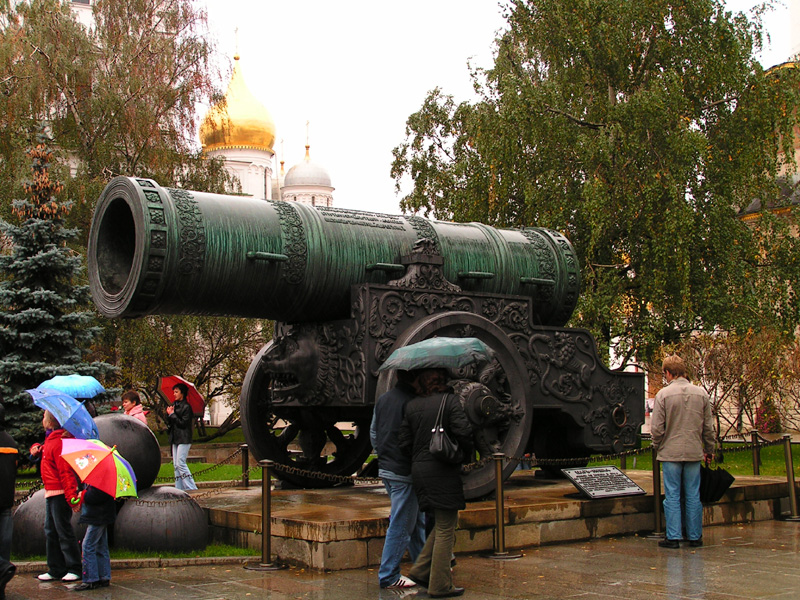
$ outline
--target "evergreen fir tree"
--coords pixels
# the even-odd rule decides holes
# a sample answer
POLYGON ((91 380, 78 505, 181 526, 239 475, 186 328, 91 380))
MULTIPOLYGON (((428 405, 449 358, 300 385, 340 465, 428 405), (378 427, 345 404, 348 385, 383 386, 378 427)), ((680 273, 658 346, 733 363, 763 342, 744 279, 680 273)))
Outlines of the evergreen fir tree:
POLYGON ((63 190, 63 185, 50 179, 49 166, 52 155, 46 136, 39 135, 37 146, 28 153, 32 163, 32 180, 22 186, 27 199, 13 201, 13 214, 19 223, 0 222, 0 230, 11 249, 0 256, 0 324, 0 389, 6 409, 7 427, 11 435, 22 445, 41 438, 41 410, 33 405, 31 398, 25 391, 56 375, 75 373, 94 376, 100 379, 115 367, 103 362, 83 362, 93 340, 100 334, 99 328, 90 325, 95 315, 86 309, 89 299, 88 286, 77 283, 82 270, 82 257, 68 246, 68 242, 76 237, 78 230, 64 228, 64 218, 70 211, 71 203, 62 203, 55 197, 63 190))

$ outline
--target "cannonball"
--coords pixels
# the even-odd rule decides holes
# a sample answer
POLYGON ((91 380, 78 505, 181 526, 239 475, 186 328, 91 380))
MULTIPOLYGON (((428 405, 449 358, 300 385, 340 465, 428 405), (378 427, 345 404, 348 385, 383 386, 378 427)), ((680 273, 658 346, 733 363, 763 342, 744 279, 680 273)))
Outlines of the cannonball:
POLYGON ((149 427, 136 418, 121 413, 108 413, 94 418, 99 432, 99 439, 110 446, 115 446, 122 457, 128 461, 136 474, 137 482, 137 491, 140 493, 153 485, 158 475, 161 465, 161 457, 160 448, 156 437, 149 427))
MULTIPOLYGON (((45 513, 45 490, 41 489, 36 492, 16 509, 13 515, 12 557, 39 555, 46 555, 46 540, 44 531, 45 513)), ((80 513, 73 513, 71 522, 78 540, 82 540, 87 526, 78 522, 80 513)))
POLYGON ((157 486, 140 492, 138 500, 132 499, 127 500, 119 512, 114 527, 114 538, 117 547, 140 551, 153 550, 176 551, 188 551, 205 549, 208 539, 208 519, 205 512, 193 498, 184 491, 168 486, 157 486))

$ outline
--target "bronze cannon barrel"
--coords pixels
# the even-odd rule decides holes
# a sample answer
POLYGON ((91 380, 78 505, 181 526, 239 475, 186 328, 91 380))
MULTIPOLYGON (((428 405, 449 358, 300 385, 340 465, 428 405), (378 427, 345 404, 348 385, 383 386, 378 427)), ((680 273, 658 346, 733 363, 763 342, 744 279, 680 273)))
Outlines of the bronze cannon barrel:
POLYGON ((569 241, 557 232, 541 228, 499 229, 477 223, 462 224, 344 209, 313 207, 293 202, 274 201, 163 188, 150 179, 118 177, 109 183, 98 200, 90 233, 88 255, 90 286, 93 299, 101 313, 109 317, 134 317, 149 314, 204 314, 267 318, 287 322, 322 321, 350 317, 350 286, 363 283, 384 284, 403 275, 402 257, 409 254, 418 239, 431 238, 444 258, 443 275, 466 292, 530 296, 537 324, 562 326, 569 320, 579 296, 580 278, 576 255, 569 241))

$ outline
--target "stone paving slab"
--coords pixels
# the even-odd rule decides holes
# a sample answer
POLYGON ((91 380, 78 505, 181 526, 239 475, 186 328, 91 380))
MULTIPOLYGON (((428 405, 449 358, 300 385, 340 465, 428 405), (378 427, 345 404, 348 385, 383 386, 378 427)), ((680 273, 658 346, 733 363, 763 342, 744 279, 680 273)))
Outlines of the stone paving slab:
MULTIPOLYGON (((477 554, 459 555, 454 575, 455 583, 466 587, 465 599, 500 600, 504 599, 649 600, 794 600, 800 597, 800 522, 766 521, 742 525, 725 525, 705 528, 703 548, 660 549, 655 540, 635 535, 539 547, 525 551, 522 559, 497 561, 477 554)), ((423 589, 396 591, 378 589, 376 568, 368 568, 324 573, 297 568, 266 572, 246 570, 235 564, 112 570, 112 586, 82 593, 71 591, 75 584, 39 583, 31 574, 19 575, 7 585, 7 600, 74 600, 79 597, 108 600, 181 599, 218 600, 292 599, 329 600, 429 598, 423 589)))

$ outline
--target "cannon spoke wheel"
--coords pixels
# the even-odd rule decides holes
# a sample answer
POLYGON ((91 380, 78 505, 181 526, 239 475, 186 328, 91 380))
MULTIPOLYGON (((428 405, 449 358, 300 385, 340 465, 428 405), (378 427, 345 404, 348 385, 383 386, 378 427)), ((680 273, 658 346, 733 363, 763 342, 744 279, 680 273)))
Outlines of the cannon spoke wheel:
MULTIPOLYGON (((493 450, 509 457, 519 457, 524 453, 531 429, 532 414, 527 371, 523 361, 515 345, 505 332, 492 322, 476 314, 464 312, 452 312, 444 314, 434 315, 420 321, 400 335, 391 350, 412 344, 433 337, 477 337, 494 351, 502 372, 494 378, 492 385, 501 388, 497 392, 507 398, 518 415, 518 419, 512 420, 510 426, 501 430, 487 429, 487 435, 498 447, 493 450)), ((494 491, 496 484, 494 463, 490 462, 463 475, 465 498, 472 499, 482 497, 494 491)), ((378 382, 376 398, 395 384, 395 372, 390 370, 381 372, 378 382)), ((516 467, 517 461, 511 460, 503 467, 503 477, 507 478, 516 467)), ((485 458, 477 452, 474 460, 485 458)))
POLYGON ((249 449, 257 460, 269 459, 289 469, 275 469, 276 477, 299 487, 311 488, 330 487, 340 482, 300 471, 308 471, 330 475, 349 476, 359 471, 371 452, 369 437, 372 407, 273 407, 270 398, 270 376, 259 368, 261 358, 273 346, 271 341, 262 348, 250 365, 243 384, 240 406, 242 427, 249 449))

